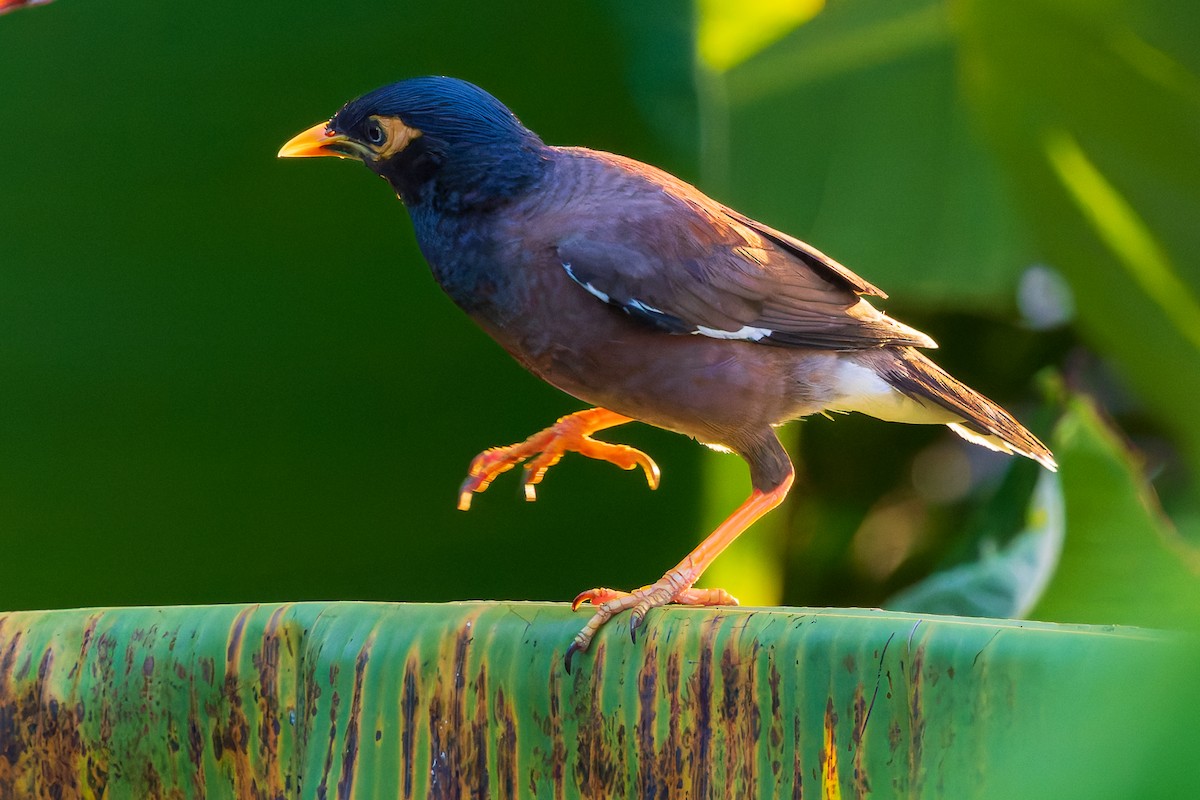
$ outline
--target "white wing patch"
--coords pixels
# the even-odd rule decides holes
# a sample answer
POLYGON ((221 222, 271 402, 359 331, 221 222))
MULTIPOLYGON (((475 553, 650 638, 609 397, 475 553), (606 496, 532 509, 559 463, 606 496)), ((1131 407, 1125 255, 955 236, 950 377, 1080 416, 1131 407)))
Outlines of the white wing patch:
POLYGON ((574 273, 571 264, 565 262, 561 264, 571 279, 590 293, 605 303, 611 303, 610 296, 604 292, 596 288, 592 284, 579 279, 574 273))
POLYGON ((773 333, 770 329, 746 325, 735 331, 726 331, 698 325, 693 333, 717 339, 738 340, 759 341, 773 333))
POLYGON ((562 262, 563 267, 570 279, 595 297, 607 304, 617 305, 628 314, 635 314, 644 316, 673 333, 691 333, 717 339, 730 340, 760 341, 774 333, 771 329, 746 325, 735 331, 729 331, 703 326, 692 326, 668 313, 636 298, 625 300, 615 300, 608 294, 578 276, 569 262, 562 262))
POLYGON ((647 304, 635 298, 631 298, 627 303, 629 307, 646 314, 665 316, 665 312, 647 304))

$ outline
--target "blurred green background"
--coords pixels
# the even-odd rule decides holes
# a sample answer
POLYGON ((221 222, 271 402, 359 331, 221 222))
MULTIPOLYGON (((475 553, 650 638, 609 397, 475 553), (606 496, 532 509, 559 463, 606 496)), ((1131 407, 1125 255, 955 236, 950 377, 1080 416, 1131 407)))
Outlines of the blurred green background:
POLYGON ((145 0, 62 1, 0 17, 0 110, 6 125, 0 188, 0 609, 317 599, 568 599, 591 585, 642 586, 671 566, 750 489, 742 462, 637 424, 607 436, 648 450, 665 471, 659 492, 608 465, 570 457, 550 473, 532 505, 506 475, 465 514, 455 511, 456 490, 475 452, 521 439, 581 405, 523 372, 440 294, 418 252, 402 205, 363 168, 337 161, 277 162, 279 144, 358 94, 403 77, 439 72, 472 80, 497 95, 548 142, 617 151, 668 169, 741 210, 809 241, 892 294, 884 308, 939 340, 938 363, 1014 411, 1059 452, 1062 478, 1029 501, 1037 467, 966 446, 945 429, 890 425, 855 417, 799 422, 787 430, 800 474, 791 502, 741 540, 709 577, 751 603, 875 605, 927 575, 984 565, 1017 595, 1051 584, 1038 615, 1083 622, 1171 622, 1180 616, 1127 611, 1151 584, 1184 612, 1194 608, 1200 424, 1200 14, 1189 0, 844 0, 840 2, 487 3, 210 3, 171 7, 145 0))

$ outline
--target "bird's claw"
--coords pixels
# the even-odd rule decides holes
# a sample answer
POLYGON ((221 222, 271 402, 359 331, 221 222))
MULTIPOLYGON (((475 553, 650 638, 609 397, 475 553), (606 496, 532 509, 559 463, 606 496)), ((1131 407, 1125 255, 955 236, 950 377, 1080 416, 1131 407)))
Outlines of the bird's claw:
POLYGON ((629 629, 631 638, 636 644, 638 632, 642 629, 646 615, 651 609, 672 603, 695 606, 738 605, 737 599, 724 589, 699 589, 691 587, 686 577, 672 571, 655 583, 630 592, 626 592, 600 587, 581 592, 572 602, 572 610, 578 610, 583 604, 590 604, 596 609, 592 617, 574 638, 564 657, 564 665, 569 675, 574 654, 587 651, 598 630, 611 618, 622 611, 631 609, 629 629))
POLYGON ((578 594, 572 601, 572 611, 577 611, 583 604, 590 604, 595 606, 599 606, 616 599, 629 595, 630 593, 602 587, 598 587, 592 589, 586 590, 578 594))
POLYGON ((526 501, 536 501, 536 488, 550 468, 559 462, 566 453, 573 451, 594 459, 607 461, 627 470, 642 467, 651 490, 659 486, 660 470, 649 456, 633 447, 592 439, 586 419, 575 413, 564 417, 553 425, 517 444, 485 450, 473 459, 459 491, 458 509, 469 510, 473 494, 485 491, 496 477, 522 463, 527 461, 521 481, 526 501))
POLYGON ((476 456, 470 464, 467 476, 460 487, 458 506, 460 510, 469 510, 473 493, 485 491, 494 479, 500 474, 513 468, 523 457, 513 459, 509 454, 517 445, 509 447, 500 447, 487 449, 476 456))
POLYGON ((581 649, 579 642, 574 639, 568 647, 564 656, 564 667, 567 674, 570 675, 572 671, 572 663, 575 653, 581 650, 586 650, 586 644, 581 649))

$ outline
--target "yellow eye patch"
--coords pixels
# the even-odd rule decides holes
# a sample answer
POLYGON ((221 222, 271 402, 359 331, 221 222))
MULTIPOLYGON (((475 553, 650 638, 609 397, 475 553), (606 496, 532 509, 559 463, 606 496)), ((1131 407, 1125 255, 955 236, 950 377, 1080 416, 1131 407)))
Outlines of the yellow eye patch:
POLYGON ((389 158, 401 152, 415 139, 422 135, 422 131, 408 126, 399 119, 394 117, 387 117, 378 116, 370 118, 378 124, 385 134, 384 140, 375 150, 378 159, 384 159, 389 158))

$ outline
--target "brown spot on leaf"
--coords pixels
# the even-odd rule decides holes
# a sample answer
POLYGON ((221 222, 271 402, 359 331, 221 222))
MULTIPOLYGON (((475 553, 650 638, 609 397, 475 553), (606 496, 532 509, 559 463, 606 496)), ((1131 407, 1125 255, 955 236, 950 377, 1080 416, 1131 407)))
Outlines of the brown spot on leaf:
POLYGON ((852 709, 854 724, 850 745, 853 752, 853 772, 855 792, 857 798, 866 798, 870 793, 870 784, 863 759, 864 755, 863 738, 867 721, 869 716, 869 710, 865 698, 863 684, 856 685, 852 709))
POLYGON ((362 722, 362 706, 363 688, 366 669, 374 639, 368 638, 358 653, 355 664, 355 676, 351 702, 351 708, 347 727, 341 767, 341 774, 338 784, 338 800, 347 800, 351 797, 360 737, 360 729, 362 722))
POLYGON ((909 787, 915 794, 919 795, 925 722, 922 704, 922 688, 925 646, 919 645, 914 654, 908 676, 909 682, 908 690, 909 696, 909 787))
POLYGON ((468 618, 460 628, 456 636, 443 647, 439 657, 440 668, 428 703, 430 756, 428 797, 438 800, 488 796, 490 781, 489 759, 490 741, 487 668, 482 662, 472 676, 469 651, 473 636, 474 618, 468 618))
POLYGON ((607 644, 603 640, 596 646, 588 693, 578 693, 575 713, 578 721, 577 750, 574 773, 575 783, 581 798, 609 798, 624 794, 627 773, 624 748, 617 743, 623 736, 623 729, 619 732, 617 722, 603 713, 604 672, 608 661, 606 654, 607 644))
POLYGON ((517 800, 517 778, 519 770, 518 749, 518 727, 514 708, 507 702, 503 685, 497 685, 494 710, 495 716, 495 725, 498 732, 497 749, 497 765, 496 784, 498 800, 517 800))
POLYGON ((402 682, 401 701, 401 742, 403 797, 407 800, 413 798, 413 774, 415 754, 416 721, 417 706, 419 697, 418 678, 420 666, 411 654, 406 661, 402 682))

